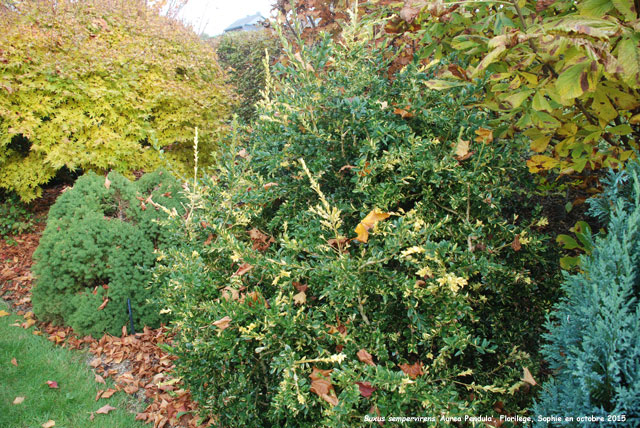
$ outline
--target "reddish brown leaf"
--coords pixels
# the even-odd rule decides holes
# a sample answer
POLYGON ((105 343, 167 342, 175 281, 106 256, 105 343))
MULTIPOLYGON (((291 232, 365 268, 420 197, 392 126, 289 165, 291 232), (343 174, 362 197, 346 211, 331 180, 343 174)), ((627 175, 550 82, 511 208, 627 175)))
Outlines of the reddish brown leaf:
POLYGON ((413 117, 415 115, 406 109, 397 108, 395 109, 394 109, 393 113, 399 115, 404 119, 413 117))
POLYGON ((54 389, 58 389, 59 387, 57 382, 55 381, 48 381, 46 382, 49 387, 50 388, 54 389))
POLYGON ((376 387, 372 387, 370 382, 356 382, 359 388, 360 393, 363 397, 368 398, 372 395, 373 392, 377 389, 376 387))
POLYGON ((274 186, 278 186, 278 183, 274 182, 270 182, 265 184, 264 183, 263 188, 266 190, 274 186))
POLYGON ((228 286, 224 288, 221 294, 221 297, 226 300, 231 300, 235 301, 239 300, 239 291, 236 289, 229 286, 228 286))
POLYGON ((18 365, 16 358, 12 358, 11 360, 11 364, 17 367, 18 365))
POLYGON ((95 374, 95 380, 98 384, 99 383, 105 384, 105 381, 103 377, 97 374, 95 374))
POLYGON ((330 374, 333 370, 321 370, 313 366, 313 370, 310 376, 312 381, 310 391, 317 394, 321 398, 334 406, 338 405, 338 401, 330 379, 330 374))
POLYGON ((254 228, 248 231, 249 236, 253 243, 253 249, 260 251, 266 251, 273 242, 275 242, 274 238, 262 232, 258 228, 254 228))
POLYGON ((400 364, 399 366, 404 373, 408 375, 411 379, 414 379, 423 374, 422 366, 422 362, 417 362, 411 365, 407 364, 400 364))
POLYGON ((360 361, 366 364, 370 365, 375 366, 375 363, 373 362, 372 355, 368 353, 365 349, 361 349, 357 352, 357 356, 360 361))
POLYGON ((521 244, 519 239, 519 235, 516 235, 511 245, 512 249, 517 252, 521 250, 521 244))
POLYGON ((238 269, 232 276, 241 276, 243 275, 252 269, 253 269, 253 266, 247 263, 242 263, 244 264, 240 265, 238 269))
POLYGON ((298 292, 306 292, 307 288, 308 290, 308 285, 295 281, 294 280, 292 284, 298 292))
POLYGON ((109 398, 116 392, 117 392, 115 389, 109 388, 101 394, 100 398, 108 399, 109 398))
POLYGON ((205 241, 203 245, 206 246, 210 245, 214 238, 214 235, 210 233, 205 241))
POLYGON ((105 297, 102 303, 98 308, 98 310, 103 310, 105 308, 109 301, 109 299, 105 297))

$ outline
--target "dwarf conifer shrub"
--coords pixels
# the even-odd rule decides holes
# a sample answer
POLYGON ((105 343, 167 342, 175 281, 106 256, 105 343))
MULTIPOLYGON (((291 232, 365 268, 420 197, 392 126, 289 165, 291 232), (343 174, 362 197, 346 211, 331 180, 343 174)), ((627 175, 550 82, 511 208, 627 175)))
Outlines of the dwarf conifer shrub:
POLYGON ((79 178, 73 187, 60 196, 49 212, 47 225, 34 256, 37 282, 33 290, 33 309, 41 320, 69 324, 80 334, 88 334, 98 337, 105 332, 117 335, 128 322, 127 299, 131 300, 135 326, 159 326, 160 318, 157 307, 149 302, 158 288, 150 284, 150 270, 155 261, 154 250, 168 245, 169 236, 155 221, 167 214, 154 204, 159 203, 168 209, 181 209, 180 185, 169 173, 159 170, 145 175, 138 181, 132 182, 115 172, 110 173, 107 178, 90 173, 79 178))
POLYGON ((457 416, 494 413, 493 405, 500 400, 504 412, 526 412, 532 391, 521 381, 524 366, 537 376, 537 355, 544 314, 553 300, 557 268, 543 232, 546 222, 528 196, 531 182, 518 141, 494 141, 483 111, 464 108, 474 102, 476 90, 455 90, 445 98, 428 90, 429 70, 412 64, 391 80, 386 72, 388 49, 371 44, 368 29, 354 24, 346 29, 340 43, 325 39, 312 48, 283 45, 289 59, 271 77, 249 141, 234 140, 223 152, 213 174, 191 184, 188 220, 175 216, 170 221, 185 237, 163 253, 164 260, 155 273, 164 286, 165 309, 173 313, 177 333, 174 348, 179 372, 202 407, 217 417, 221 426, 338 427, 363 426, 365 416, 457 416))
POLYGON ((593 253, 582 257, 580 273, 566 276, 562 286, 565 296, 555 308, 547 323, 548 333, 544 336, 548 341, 542 352, 553 371, 553 378, 545 384, 540 400, 534 407, 534 414, 569 416, 591 415, 602 417, 604 422, 586 422, 579 426, 639 426, 640 420, 640 165, 634 161, 625 172, 611 173, 606 183, 608 187, 602 196, 591 200, 591 213, 608 225, 606 233, 593 237, 593 253))

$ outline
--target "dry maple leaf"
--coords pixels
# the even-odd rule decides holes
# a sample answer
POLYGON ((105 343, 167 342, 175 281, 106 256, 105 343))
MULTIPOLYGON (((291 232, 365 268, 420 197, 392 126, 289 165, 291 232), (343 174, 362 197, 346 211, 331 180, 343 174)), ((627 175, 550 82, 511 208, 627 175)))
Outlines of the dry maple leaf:
POLYGON ((230 323, 233 320, 228 316, 226 316, 216 321, 212 324, 221 330, 224 330, 229 327, 230 323))
POLYGON ((109 301, 109 299, 105 297, 102 303, 98 308, 98 310, 103 310, 105 308, 109 301))
POLYGON ((242 149, 235 155, 241 158, 246 159, 248 158, 249 154, 246 149, 242 149))
POLYGON ((0 317, 10 316, 8 315, 10 315, 10 313, 4 310, 0 310, 0 317))
POLYGON ((297 281, 293 281, 292 284, 298 292, 306 292, 307 288, 308 290, 308 286, 307 284, 303 284, 297 281))
POLYGON ((27 321, 26 321, 20 325, 22 328, 27 329, 36 324, 36 321, 33 319, 27 319, 27 321))
POLYGON ((394 109, 393 113, 399 115, 404 119, 413 117, 415 115, 406 109, 397 108, 395 109, 394 109))
POLYGON ((95 381, 98 383, 106 384, 104 378, 101 376, 97 374, 95 374, 95 381))
POLYGON ((466 140, 459 139, 457 144, 456 147, 455 153, 455 157, 458 161, 462 161, 468 159, 473 153, 474 152, 469 152, 469 144, 470 142, 466 140))
POLYGON ((405 21, 410 24, 416 19, 419 14, 421 10, 427 3, 423 1, 409 1, 404 3, 405 4, 399 15, 405 21))
POLYGON ((400 364, 399 366, 404 373, 408 375, 411 379, 414 379, 423 374, 422 366, 422 362, 417 362, 412 365, 406 364, 400 364))
POLYGON ((244 264, 240 265, 238 269, 232 276, 242 276, 253 268, 253 266, 247 263, 242 263, 244 264))
POLYGON ((229 286, 223 288, 221 295, 222 298, 228 301, 230 300, 235 301, 239 300, 239 290, 236 289, 229 286))
POLYGON ((25 397, 23 396, 19 396, 15 398, 12 403, 15 405, 20 404, 25 400, 25 397))
POLYGON ((372 355, 368 353, 365 349, 361 349, 357 352, 357 356, 360 361, 366 364, 370 365, 375 366, 375 363, 373 362, 372 355))
POLYGON ((109 388, 101 394, 100 398, 104 398, 107 399, 111 397, 115 392, 118 392, 115 389, 109 388))
POLYGON ((355 231, 358 235, 355 239, 361 242, 366 243, 369 235, 368 231, 375 226, 378 222, 386 219, 390 217, 390 214, 383 212, 376 208, 375 208, 356 226, 355 231))
POLYGON ((377 388, 372 386, 371 383, 367 381, 368 382, 356 382, 359 388, 360 393, 363 397, 368 398, 372 395, 372 394, 377 388))
POLYGON ((537 383, 530 372, 527 367, 523 367, 523 381, 533 386, 537 385, 537 383))
POLYGON ((330 379, 331 369, 327 370, 322 370, 314 367, 310 377, 312 381, 310 391, 317 394, 321 398, 334 406, 338 405, 338 401, 330 379))
POLYGON ((293 300, 295 304, 301 305, 305 303, 306 303, 306 293, 303 291, 300 292, 293 296, 293 300))
POLYGON ((49 387, 49 388, 54 389, 58 389, 59 387, 57 382, 55 381, 48 381, 46 382, 49 387))
POLYGON ((248 231, 249 236, 253 243, 253 249, 260 251, 266 251, 269 247, 275 240, 274 238, 262 232, 258 228, 253 228, 248 231))
POLYGON ((55 426, 55 421, 51 420, 50 420, 40 426, 42 426, 42 428, 51 428, 55 426))
POLYGON ((489 143, 493 141, 493 131, 484 128, 480 128, 474 132, 479 136, 473 140, 479 143, 489 143))
POLYGON ((16 358, 12 358, 11 360, 11 364, 17 367, 18 365, 16 358))
POLYGON ((116 410, 116 408, 111 406, 107 404, 99 409, 94 413, 99 414, 107 414, 111 411, 116 410))

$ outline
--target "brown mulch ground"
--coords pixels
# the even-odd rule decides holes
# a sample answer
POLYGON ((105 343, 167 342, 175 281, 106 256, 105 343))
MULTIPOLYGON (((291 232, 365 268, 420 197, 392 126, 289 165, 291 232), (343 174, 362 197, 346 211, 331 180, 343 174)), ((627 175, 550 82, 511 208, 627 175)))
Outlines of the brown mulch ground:
POLYGON ((22 328, 28 328, 35 324, 34 334, 45 335, 56 345, 73 349, 86 349, 93 355, 89 362, 96 375, 96 382, 104 383, 103 377, 112 377, 116 383, 116 389, 100 390, 95 398, 106 397, 120 390, 147 405, 145 410, 137 414, 136 419, 152 424, 154 428, 198 428, 212 425, 214 421, 212 417, 202 424, 198 424, 197 406, 190 398, 189 392, 184 389, 179 379, 172 377, 172 371, 176 357, 167 354, 159 345, 171 343, 171 336, 166 328, 152 329, 145 327, 142 333, 128 334, 125 326, 121 337, 106 335, 97 340, 89 336, 78 337, 70 327, 55 326, 37 321, 31 310, 31 288, 35 280, 31 272, 32 257, 43 231, 47 211, 65 186, 44 190, 43 196, 31 208, 37 222, 32 232, 12 237, 10 241, 0 238, 0 295, 17 313, 25 318, 22 328))

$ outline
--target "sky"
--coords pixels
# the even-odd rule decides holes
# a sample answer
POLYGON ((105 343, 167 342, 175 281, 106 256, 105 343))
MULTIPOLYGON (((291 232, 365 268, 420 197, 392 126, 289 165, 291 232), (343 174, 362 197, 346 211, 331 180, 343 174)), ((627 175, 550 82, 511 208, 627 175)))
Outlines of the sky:
POLYGON ((194 30, 199 34, 204 33, 211 36, 221 34, 223 30, 235 21, 248 15, 252 15, 259 12, 265 17, 270 17, 271 0, 189 0, 185 7, 180 11, 180 18, 185 22, 192 25, 194 30))

